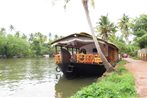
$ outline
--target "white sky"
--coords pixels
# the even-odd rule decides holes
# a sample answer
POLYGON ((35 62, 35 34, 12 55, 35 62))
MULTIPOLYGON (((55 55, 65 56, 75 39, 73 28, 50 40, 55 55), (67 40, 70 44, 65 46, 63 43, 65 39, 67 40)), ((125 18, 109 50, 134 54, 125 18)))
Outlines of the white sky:
MULTIPOLYGON (((53 0, 0 0, 0 28, 3 27, 8 28, 11 24, 19 31, 26 34, 37 32, 41 32, 44 34, 48 35, 49 32, 60 35, 65 35, 77 32, 83 32, 81 31, 89 32, 89 27, 88 27, 84 12, 83 7, 81 3, 81 0, 71 0, 67 6, 67 8, 65 11, 63 7, 64 3, 60 1, 62 0, 57 0, 57 1, 54 7, 52 3, 53 0)), ((128 17, 134 18, 139 15, 142 14, 147 14, 147 0, 95 0, 95 9, 90 8, 91 14, 90 12, 91 16, 94 27, 96 23, 101 15, 105 15, 108 14, 108 16, 112 22, 115 22, 122 17, 123 13, 127 13, 125 14, 130 16, 128 17)))

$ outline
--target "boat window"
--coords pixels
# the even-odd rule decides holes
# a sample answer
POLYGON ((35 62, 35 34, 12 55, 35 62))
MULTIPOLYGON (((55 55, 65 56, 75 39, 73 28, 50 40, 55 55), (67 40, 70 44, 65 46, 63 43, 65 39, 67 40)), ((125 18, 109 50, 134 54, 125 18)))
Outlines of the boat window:
POLYGON ((80 51, 80 53, 82 53, 86 54, 86 49, 82 48, 80 51))
POLYGON ((97 49, 96 48, 92 48, 94 49, 92 50, 94 54, 97 53, 97 49))

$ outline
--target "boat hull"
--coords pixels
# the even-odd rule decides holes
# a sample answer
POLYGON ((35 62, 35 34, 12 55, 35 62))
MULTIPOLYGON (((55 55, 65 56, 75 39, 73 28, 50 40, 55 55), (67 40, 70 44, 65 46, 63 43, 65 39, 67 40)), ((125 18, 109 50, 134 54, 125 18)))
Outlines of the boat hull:
POLYGON ((59 67, 61 71, 62 71, 66 78, 70 79, 71 77, 71 79, 76 77, 83 76, 89 77, 93 76, 97 76, 100 77, 106 70, 104 66, 103 65, 95 64, 90 64, 76 63, 71 63, 67 65, 65 64, 60 63, 62 64, 58 64, 59 67))

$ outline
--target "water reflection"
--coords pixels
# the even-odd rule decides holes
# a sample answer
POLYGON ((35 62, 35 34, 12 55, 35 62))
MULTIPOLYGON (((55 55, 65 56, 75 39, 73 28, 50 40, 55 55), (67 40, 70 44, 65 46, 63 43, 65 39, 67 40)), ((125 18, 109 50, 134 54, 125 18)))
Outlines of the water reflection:
POLYGON ((64 77, 61 77, 58 82, 55 86, 56 93, 56 97, 54 98, 61 98, 59 97, 64 98, 69 98, 71 96, 83 87, 88 85, 91 84, 91 83, 96 81, 96 77, 88 78, 80 78, 72 80, 68 80, 64 77))
POLYGON ((9 96, 30 97, 36 97, 40 96, 43 97, 62 98, 67 98, 75 93, 76 91, 89 84, 96 80, 96 78, 86 78, 80 79, 68 80, 64 78, 62 73, 60 72, 56 72, 55 70, 56 66, 53 61, 52 59, 39 58, 37 59, 0 59, 0 96, 9 96))

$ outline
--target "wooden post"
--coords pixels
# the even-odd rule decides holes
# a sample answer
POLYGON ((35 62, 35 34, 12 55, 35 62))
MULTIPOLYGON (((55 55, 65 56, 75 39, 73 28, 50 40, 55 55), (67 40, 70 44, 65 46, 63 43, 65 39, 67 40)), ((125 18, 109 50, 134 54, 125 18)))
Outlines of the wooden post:
POLYGON ((62 49, 62 46, 60 46, 60 49, 62 49))

